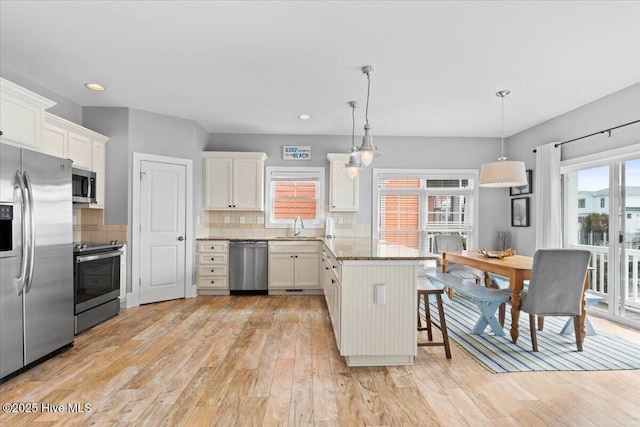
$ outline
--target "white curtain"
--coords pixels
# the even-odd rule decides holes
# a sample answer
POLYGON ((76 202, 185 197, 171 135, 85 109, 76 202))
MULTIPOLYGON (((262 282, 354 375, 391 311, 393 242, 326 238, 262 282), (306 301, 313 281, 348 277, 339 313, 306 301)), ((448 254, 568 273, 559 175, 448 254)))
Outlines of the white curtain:
POLYGON ((557 248, 562 248, 562 215, 561 176, 560 171, 561 149, 554 147, 554 143, 536 147, 536 161, 534 193, 535 197, 534 217, 535 227, 535 239, 536 249, 557 248))

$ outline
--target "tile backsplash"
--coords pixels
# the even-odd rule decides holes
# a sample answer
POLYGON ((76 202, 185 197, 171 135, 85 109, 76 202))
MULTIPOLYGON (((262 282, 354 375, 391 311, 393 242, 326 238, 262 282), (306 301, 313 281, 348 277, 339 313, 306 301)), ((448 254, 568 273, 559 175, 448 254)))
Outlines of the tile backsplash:
MULTIPOLYGON (((196 237, 201 238, 264 237, 270 238, 292 236, 293 228, 265 228, 264 221, 265 212, 245 211, 205 211, 203 223, 197 226, 196 237)), ((370 226, 356 223, 357 213, 343 212, 330 212, 325 206, 325 218, 333 217, 335 222, 335 233, 337 237, 370 237, 370 226)), ((324 227, 322 228, 308 228, 302 229, 301 235, 307 237, 319 237, 324 236, 324 227)))
POLYGON ((104 225, 104 213, 103 209, 73 208, 73 241, 77 243, 79 242, 92 243, 100 243, 115 240, 122 242, 127 242, 127 225, 104 225))

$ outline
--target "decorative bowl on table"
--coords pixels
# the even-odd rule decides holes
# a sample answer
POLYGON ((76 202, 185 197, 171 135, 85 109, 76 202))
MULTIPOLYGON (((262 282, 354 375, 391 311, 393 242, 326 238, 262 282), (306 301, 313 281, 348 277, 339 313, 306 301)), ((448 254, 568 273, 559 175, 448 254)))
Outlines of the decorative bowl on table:
POLYGON ((502 259, 506 257, 516 255, 516 251, 511 248, 508 248, 504 250, 497 251, 493 250, 488 250, 483 248, 478 250, 479 253, 489 258, 502 259))

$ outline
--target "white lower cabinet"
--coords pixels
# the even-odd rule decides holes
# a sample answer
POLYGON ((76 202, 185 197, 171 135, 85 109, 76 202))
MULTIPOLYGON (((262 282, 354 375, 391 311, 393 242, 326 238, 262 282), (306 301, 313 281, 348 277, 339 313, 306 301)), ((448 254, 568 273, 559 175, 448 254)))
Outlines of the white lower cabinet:
POLYGON ((197 286, 199 295, 229 295, 228 273, 229 241, 207 240, 205 241, 198 241, 197 248, 197 286))
POLYGON ((341 347, 341 331, 342 289, 340 273, 340 263, 326 249, 323 250, 322 265, 322 277, 324 294, 333 328, 338 351, 341 347))
POLYGON ((320 241, 288 241, 278 242, 270 241, 269 246, 269 293, 320 293, 321 289, 319 268, 320 260, 320 241))

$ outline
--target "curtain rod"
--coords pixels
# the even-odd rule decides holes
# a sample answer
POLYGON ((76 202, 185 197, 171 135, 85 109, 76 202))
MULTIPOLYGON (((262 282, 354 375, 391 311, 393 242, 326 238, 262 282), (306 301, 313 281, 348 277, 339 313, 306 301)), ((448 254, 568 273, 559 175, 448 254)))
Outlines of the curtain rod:
MULTIPOLYGON (((631 122, 630 122, 617 126, 597 132, 587 135, 566 141, 554 144, 555 149, 556 148, 560 146, 565 144, 583 139, 600 134, 607 133, 608 131, 609 135, 610 138, 611 134, 611 131, 630 125, 635 124, 640 122, 640 120, 636 120, 631 122)), ((533 153, 535 153, 538 151, 534 148, 533 153)))

